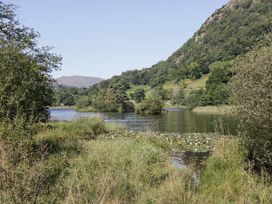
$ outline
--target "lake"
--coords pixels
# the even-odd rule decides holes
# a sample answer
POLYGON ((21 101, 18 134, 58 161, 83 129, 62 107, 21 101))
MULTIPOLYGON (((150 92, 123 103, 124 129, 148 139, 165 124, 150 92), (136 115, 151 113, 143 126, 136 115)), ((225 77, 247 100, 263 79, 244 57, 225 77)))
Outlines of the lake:
POLYGON ((136 131, 165 132, 186 133, 191 133, 195 132, 200 133, 216 132, 216 125, 220 124, 221 120, 224 127, 224 133, 236 135, 237 124, 235 120, 231 118, 227 118, 226 116, 216 114, 196 113, 186 109, 178 108, 169 108, 167 112, 166 112, 161 115, 147 115, 149 116, 138 115, 135 113, 98 113, 86 112, 82 113, 72 109, 50 109, 51 115, 51 120, 72 121, 81 118, 103 117, 106 122, 110 122, 120 124, 126 126, 129 130, 136 131))

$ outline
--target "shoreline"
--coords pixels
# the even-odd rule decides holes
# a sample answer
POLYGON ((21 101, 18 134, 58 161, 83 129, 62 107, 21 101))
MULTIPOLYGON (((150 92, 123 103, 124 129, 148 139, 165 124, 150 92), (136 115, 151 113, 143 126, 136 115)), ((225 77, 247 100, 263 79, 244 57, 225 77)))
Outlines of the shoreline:
POLYGON ((192 108, 192 112, 197 113, 218 114, 226 114, 230 113, 233 108, 233 106, 229 105, 222 105, 218 106, 199 106, 193 109, 192 108))
POLYGON ((53 107, 49 107, 49 109, 71 109, 75 110, 77 108, 74 106, 51 106, 53 107))

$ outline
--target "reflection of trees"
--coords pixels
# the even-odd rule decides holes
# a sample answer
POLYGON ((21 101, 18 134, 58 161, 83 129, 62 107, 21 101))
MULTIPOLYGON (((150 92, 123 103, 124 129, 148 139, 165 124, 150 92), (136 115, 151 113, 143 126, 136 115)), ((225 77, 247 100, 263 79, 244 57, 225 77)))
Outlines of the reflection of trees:
POLYGON ((189 132, 214 132, 213 123, 213 121, 217 119, 219 116, 212 115, 206 114, 198 114, 191 111, 175 111, 173 112, 168 112, 167 114, 163 115, 160 124, 164 123, 165 129, 164 131, 171 132, 180 132, 184 133, 189 132))
MULTIPOLYGON (((138 130, 143 131, 171 132, 178 132, 182 133, 191 132, 215 132, 213 123, 221 117, 220 115, 204 114, 195 113, 191 111, 170 111, 162 115, 150 115, 146 116, 138 115, 134 113, 128 113, 124 114, 118 113, 107 113, 107 120, 113 122, 117 122, 126 126, 130 129, 138 130)), ((227 119, 229 120, 224 119, 223 123, 228 125, 232 133, 234 133, 235 125, 235 121, 232 119, 227 119)))

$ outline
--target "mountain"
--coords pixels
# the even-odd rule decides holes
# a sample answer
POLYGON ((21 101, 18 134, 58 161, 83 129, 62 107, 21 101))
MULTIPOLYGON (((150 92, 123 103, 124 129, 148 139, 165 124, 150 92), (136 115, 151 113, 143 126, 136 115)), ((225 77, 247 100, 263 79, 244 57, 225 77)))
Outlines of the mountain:
POLYGON ((155 95, 159 95, 165 101, 171 101, 184 105, 191 106, 200 106, 209 105, 228 104, 230 93, 227 84, 235 73, 233 70, 234 63, 253 48, 265 40, 272 31, 272 0, 230 0, 227 4, 217 10, 208 18, 194 35, 165 61, 161 61, 149 68, 145 68, 140 70, 133 70, 127 71, 118 76, 115 76, 94 86, 89 89, 88 93, 91 100, 89 105, 99 110, 103 110, 103 107, 107 107, 107 101, 111 105, 115 104, 123 106, 122 102, 123 98, 128 98, 132 99, 136 89, 143 88, 147 95, 157 90, 155 95), (130 95, 125 97, 124 92, 130 95))
POLYGON ((126 78, 134 84, 155 86, 170 81, 178 81, 187 78, 195 79, 200 78, 202 74, 206 74, 210 72, 210 65, 217 62, 228 61, 235 59, 238 56, 247 52, 266 34, 272 31, 272 0, 232 0, 212 14, 195 34, 179 49, 170 56, 166 61, 162 61, 154 65, 150 68, 125 72, 121 78, 126 78))
POLYGON ((226 5, 219 9, 211 16, 207 20, 191 39, 171 56, 168 58, 167 63, 174 63, 178 69, 187 68, 193 63, 197 63, 203 73, 209 72, 209 65, 218 61, 228 61, 233 59, 239 55, 248 52, 260 39, 260 37, 272 31, 272 0, 231 0, 226 5))
POLYGON ((96 77, 82 76, 64 76, 56 79, 58 85, 61 85, 69 87, 85 88, 89 88, 91 86, 100 82, 104 80, 104 79, 96 77))

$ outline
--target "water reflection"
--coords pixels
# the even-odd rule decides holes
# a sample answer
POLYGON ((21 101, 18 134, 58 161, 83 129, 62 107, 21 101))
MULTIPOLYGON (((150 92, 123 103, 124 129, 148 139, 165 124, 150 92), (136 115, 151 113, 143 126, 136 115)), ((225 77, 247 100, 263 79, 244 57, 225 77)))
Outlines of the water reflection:
POLYGON ((224 124, 224 134, 231 134, 235 135, 237 126, 235 121, 231 118, 228 118, 225 116, 213 114, 203 114, 195 113, 191 111, 183 109, 176 110, 171 110, 159 116, 141 116, 134 113, 128 113, 124 114, 114 113, 105 115, 105 120, 109 122, 113 122, 117 123, 122 124, 135 131, 175 132, 184 133, 192 133, 196 132, 200 133, 215 132, 215 125, 218 121, 222 121, 222 124, 224 124))
POLYGON ((177 169, 184 169, 191 168, 193 171, 192 178, 194 182, 194 184, 198 187, 200 183, 200 177, 201 173, 210 154, 210 152, 200 152, 184 151, 186 152, 181 152, 175 153, 172 155, 171 162, 177 169))
POLYGON ((221 120, 224 125, 225 129, 230 130, 224 132, 236 135, 236 122, 232 119, 221 115, 211 114, 205 114, 195 113, 191 111, 184 109, 168 109, 168 111, 161 115, 154 115, 146 116, 138 115, 134 113, 106 113, 102 114, 96 113, 80 113, 74 110, 68 109, 51 109, 51 118, 54 120, 73 120, 77 119, 81 117, 95 117, 102 116, 106 122, 112 122, 124 125, 131 130, 135 131, 168 132, 189 133, 198 132, 200 133, 215 132, 215 126, 214 128, 215 121, 221 120))

